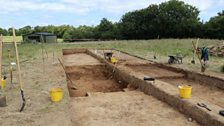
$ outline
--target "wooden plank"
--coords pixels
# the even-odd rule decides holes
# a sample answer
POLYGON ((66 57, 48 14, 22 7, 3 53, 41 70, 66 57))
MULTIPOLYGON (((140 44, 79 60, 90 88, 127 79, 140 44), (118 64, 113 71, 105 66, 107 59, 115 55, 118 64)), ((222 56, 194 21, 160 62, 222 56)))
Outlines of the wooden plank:
POLYGON ((20 64, 19 60, 19 56, 18 53, 19 55, 16 41, 15 29, 13 27, 13 41, 16 55, 16 59, 17 73, 18 78, 21 90, 22 89, 23 89, 22 79, 21 74, 20 64))
POLYGON ((23 89, 23 85, 22 80, 20 67, 19 56, 19 54, 16 41, 15 37, 16 39, 15 28, 13 28, 13 38, 15 50, 16 55, 16 59, 17 73, 19 81, 20 88, 22 99, 23 101, 21 109, 20 107, 20 112, 22 112, 25 106, 26 102, 24 95, 23 89))
POLYGON ((11 63, 11 50, 10 49, 6 50, 8 51, 8 61, 10 73, 10 81, 12 86, 13 75, 12 71, 13 73, 13 69, 11 63))
POLYGON ((1 82, 2 76, 2 49, 3 41, 3 37, 1 33, 0 38, 0 85, 2 85, 2 80, 1 82))

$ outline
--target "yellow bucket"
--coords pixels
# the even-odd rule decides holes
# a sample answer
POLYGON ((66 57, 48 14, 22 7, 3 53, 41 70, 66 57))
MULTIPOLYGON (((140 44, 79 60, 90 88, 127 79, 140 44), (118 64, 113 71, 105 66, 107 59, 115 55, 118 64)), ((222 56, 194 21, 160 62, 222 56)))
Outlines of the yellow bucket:
POLYGON ((61 101, 62 97, 63 97, 63 93, 62 88, 51 88, 49 92, 50 92, 50 97, 53 102, 56 102, 61 101))
POLYGON ((191 97, 191 93, 192 87, 189 85, 181 85, 183 86, 178 86, 179 90, 179 96, 182 98, 186 99, 191 97))
POLYGON ((115 64, 117 61, 118 60, 114 57, 111 57, 111 63, 115 64))
POLYGON ((3 79, 1 79, 1 89, 3 90, 5 87, 5 80, 3 79))

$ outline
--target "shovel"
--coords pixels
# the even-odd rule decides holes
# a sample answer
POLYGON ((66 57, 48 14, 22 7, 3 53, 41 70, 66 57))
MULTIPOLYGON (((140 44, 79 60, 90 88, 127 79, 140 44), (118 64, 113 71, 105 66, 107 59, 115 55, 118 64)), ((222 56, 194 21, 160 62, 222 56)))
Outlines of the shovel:
POLYGON ((13 28, 13 39, 14 45, 16 56, 16 64, 18 77, 19 81, 20 89, 22 100, 22 105, 19 111, 22 112, 23 111, 26 104, 26 102, 24 94, 23 86, 21 72, 20 68, 19 55, 17 45, 15 32, 15 28, 13 28))
POLYGON ((202 103, 197 103, 198 106, 206 109, 209 111, 212 111, 206 104, 202 103))

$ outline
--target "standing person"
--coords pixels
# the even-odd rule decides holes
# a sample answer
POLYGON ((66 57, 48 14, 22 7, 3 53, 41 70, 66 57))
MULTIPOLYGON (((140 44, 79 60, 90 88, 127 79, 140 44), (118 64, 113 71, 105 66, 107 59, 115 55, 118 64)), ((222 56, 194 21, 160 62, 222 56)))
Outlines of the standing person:
POLYGON ((202 67, 202 71, 204 72, 206 68, 207 68, 209 64, 208 65, 209 57, 209 53, 208 48, 204 46, 203 48, 202 46, 201 53, 201 59, 203 64, 202 67))

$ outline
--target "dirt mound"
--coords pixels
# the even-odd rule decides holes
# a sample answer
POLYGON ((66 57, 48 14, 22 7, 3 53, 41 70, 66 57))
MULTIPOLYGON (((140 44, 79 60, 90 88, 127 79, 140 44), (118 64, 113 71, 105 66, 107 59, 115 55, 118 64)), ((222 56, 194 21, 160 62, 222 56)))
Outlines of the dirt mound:
POLYGON ((224 41, 223 43, 215 46, 211 46, 207 48, 209 48, 209 51, 210 55, 215 56, 224 57, 224 41))

